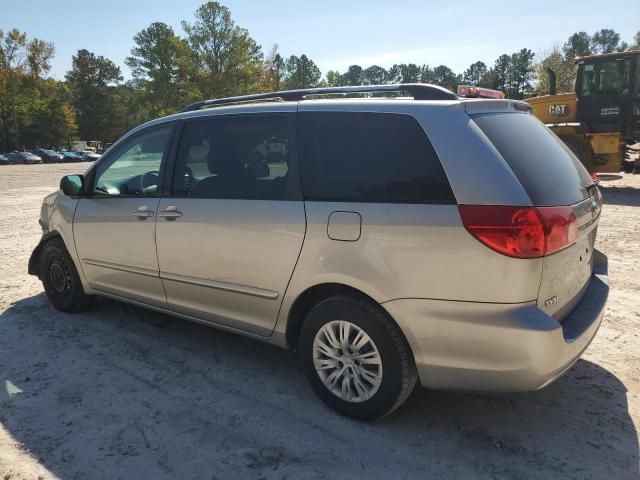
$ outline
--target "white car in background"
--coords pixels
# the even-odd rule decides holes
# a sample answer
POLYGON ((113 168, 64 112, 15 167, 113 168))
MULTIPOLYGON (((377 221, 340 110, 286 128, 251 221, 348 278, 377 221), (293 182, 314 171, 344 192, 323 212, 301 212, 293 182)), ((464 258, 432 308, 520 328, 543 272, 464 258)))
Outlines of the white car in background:
POLYGON ((83 161, 93 161, 98 160, 102 156, 90 150, 84 150, 86 151, 82 151, 76 152, 83 157, 83 161))

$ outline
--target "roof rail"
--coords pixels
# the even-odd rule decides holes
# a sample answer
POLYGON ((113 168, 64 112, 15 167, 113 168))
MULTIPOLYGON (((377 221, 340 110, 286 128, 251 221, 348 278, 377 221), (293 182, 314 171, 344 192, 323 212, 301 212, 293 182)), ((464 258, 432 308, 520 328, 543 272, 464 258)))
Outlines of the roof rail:
POLYGON ((408 93, 416 100, 456 100, 459 96, 444 88, 436 85, 421 83, 408 83, 404 84, 334 87, 322 88, 313 88, 254 94, 199 101, 185 107, 181 112, 188 112, 210 107, 265 101, 299 101, 308 96, 335 95, 345 95, 359 93, 402 92, 408 93))

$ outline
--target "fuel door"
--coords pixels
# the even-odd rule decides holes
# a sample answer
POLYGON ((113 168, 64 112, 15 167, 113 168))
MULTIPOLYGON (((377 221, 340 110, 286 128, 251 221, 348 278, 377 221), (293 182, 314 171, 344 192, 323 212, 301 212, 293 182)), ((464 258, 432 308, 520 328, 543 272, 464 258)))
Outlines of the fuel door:
POLYGON ((333 240, 340 241, 358 241, 361 235, 361 229, 362 219, 360 214, 356 212, 346 211, 334 211, 329 215, 327 229, 328 237, 333 240))

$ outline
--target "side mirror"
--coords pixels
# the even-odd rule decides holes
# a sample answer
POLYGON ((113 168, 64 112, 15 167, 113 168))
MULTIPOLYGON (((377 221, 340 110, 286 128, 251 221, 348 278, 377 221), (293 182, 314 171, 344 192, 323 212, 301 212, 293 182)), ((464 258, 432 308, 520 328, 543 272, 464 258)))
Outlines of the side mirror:
POLYGON ((83 194, 84 190, 84 175, 67 175, 62 178, 60 182, 60 188, 65 195, 70 196, 79 196, 83 194))

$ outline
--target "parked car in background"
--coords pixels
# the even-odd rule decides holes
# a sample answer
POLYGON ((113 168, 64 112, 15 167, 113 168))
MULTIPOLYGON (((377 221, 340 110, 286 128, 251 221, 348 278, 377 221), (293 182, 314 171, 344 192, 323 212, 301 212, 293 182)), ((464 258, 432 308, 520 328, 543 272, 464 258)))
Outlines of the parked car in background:
POLYGON ((86 150, 84 151, 76 152, 81 155, 84 161, 93 161, 97 160, 102 156, 90 150, 86 150))
POLYGON ((2 154, 0 154, 0 165, 6 165, 10 164, 10 160, 5 156, 2 154))
POLYGON ((40 157, 44 163, 58 163, 63 161, 63 155, 53 150, 38 149, 33 151, 32 153, 40 157))
POLYGON ((8 158, 14 163, 19 164, 38 164, 42 163, 42 159, 40 157, 29 152, 12 152, 14 153, 9 153, 5 155, 8 158))
POLYGON ((66 151, 62 151, 61 153, 63 156, 63 162, 80 162, 84 161, 82 157, 83 156, 76 152, 66 151))

